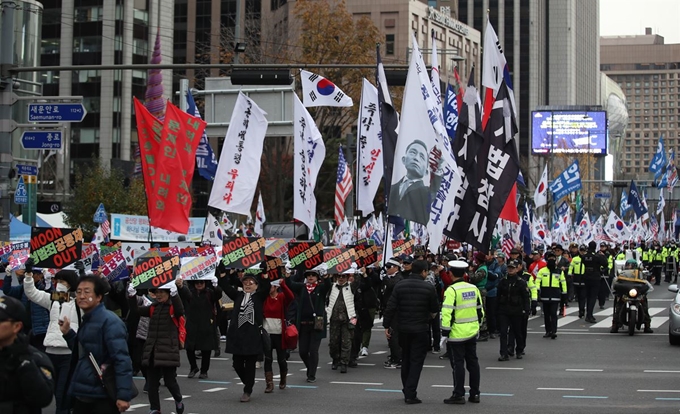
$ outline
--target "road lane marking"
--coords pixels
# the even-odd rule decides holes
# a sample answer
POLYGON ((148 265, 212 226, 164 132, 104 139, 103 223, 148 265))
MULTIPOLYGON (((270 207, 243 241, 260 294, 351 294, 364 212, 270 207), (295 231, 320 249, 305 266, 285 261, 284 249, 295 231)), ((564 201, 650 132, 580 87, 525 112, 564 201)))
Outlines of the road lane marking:
POLYGON ((680 390, 637 390, 637 392, 654 393, 680 393, 680 390))
POLYGON ((445 368, 445 366, 441 365, 423 365, 423 368, 445 368))
MULTIPOLYGON (((189 395, 182 395, 182 400, 183 400, 187 398, 191 398, 191 396, 189 395)), ((175 399, 172 397, 164 399, 166 401, 171 401, 175 399)))
POLYGON ((680 370, 645 370, 642 372, 647 373, 680 373, 680 370))
POLYGON ((287 384, 287 388, 292 388, 309 389, 316 389, 319 387, 315 386, 299 385, 295 385, 287 384))
POLYGON ((229 358, 213 357, 212 356, 211 360, 226 361, 228 361, 231 359, 229 358))
POLYGON ((493 396, 508 397, 512 397, 515 395, 513 394, 493 393, 480 393, 481 396, 493 396))
POLYGON ((522 370, 525 368, 519 367, 487 367, 484 369, 489 370, 522 370))
POLYGON ((536 389, 538 390, 553 391, 582 391, 585 389, 581 388, 542 388, 540 387, 536 389))
POLYGON ((203 392, 211 393, 220 391, 225 390, 228 388, 216 387, 218 388, 214 388, 203 390, 203 392))
POLYGON ((380 383, 362 382, 352 382, 336 381, 332 381, 329 383, 333 384, 350 385, 363 385, 380 386, 384 385, 384 383, 380 383))
POLYGON ((134 405, 130 405, 130 408, 129 406, 128 411, 134 411, 139 408, 149 407, 149 404, 132 404, 134 405))
POLYGON ((651 329, 655 329, 659 328, 662 324, 666 323, 669 319, 669 317, 665 316, 655 316, 652 320, 651 325, 651 329))
POLYGON ((565 316, 563 317, 558 319, 558 327, 561 327, 566 325, 579 319, 577 316, 565 316))
POLYGON ((658 397, 654 399, 656 400, 663 401, 680 401, 680 398, 670 398, 658 397))
POLYGON ((603 369, 567 369, 564 371, 571 372, 603 372, 603 369))
POLYGON ((671 298, 666 299, 660 298, 648 298, 647 300, 651 302, 671 302, 675 299, 671 298))
POLYGON ((402 390, 386 389, 382 389, 366 388, 365 391, 372 392, 383 392, 398 393, 402 393, 402 390))
POLYGON ((584 399, 607 399, 610 397, 606 396, 587 396, 569 395, 564 395, 563 398, 567 398, 584 399))
POLYGON ((373 355, 378 355, 385 354, 389 351, 378 351, 370 353, 373 355))

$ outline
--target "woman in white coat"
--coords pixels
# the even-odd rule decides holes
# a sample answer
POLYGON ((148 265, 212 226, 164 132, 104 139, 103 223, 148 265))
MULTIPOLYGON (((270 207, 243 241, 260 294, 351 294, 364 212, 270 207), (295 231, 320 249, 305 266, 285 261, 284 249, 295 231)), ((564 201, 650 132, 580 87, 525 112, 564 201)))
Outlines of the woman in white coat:
POLYGON ((70 322, 71 329, 77 331, 80 318, 75 299, 74 294, 77 285, 78 277, 75 271, 67 270, 60 270, 53 278, 54 288, 52 293, 39 290, 34 286, 33 274, 27 271, 24 280, 24 292, 30 301, 49 310, 50 314, 50 319, 47 332, 43 343, 46 348, 45 352, 50 359, 54 367, 54 374, 56 409, 56 414, 67 414, 69 411, 65 397, 65 390, 70 367, 71 352, 64 339, 58 323, 65 315, 70 322))

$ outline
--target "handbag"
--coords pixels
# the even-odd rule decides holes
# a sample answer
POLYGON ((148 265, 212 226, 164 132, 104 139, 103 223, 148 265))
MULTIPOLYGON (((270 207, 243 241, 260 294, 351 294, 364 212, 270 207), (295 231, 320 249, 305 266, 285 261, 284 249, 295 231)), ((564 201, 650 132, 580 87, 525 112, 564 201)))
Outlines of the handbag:
POLYGON ((267 355, 271 350, 271 339, 269 334, 264 327, 260 326, 260 334, 262 342, 263 350, 264 354, 267 355))
POLYGON ((287 324, 285 331, 285 344, 288 349, 294 349, 297 347, 298 339, 298 331, 296 325, 292 324, 287 324))
MULTIPOLYGON (((105 390, 108 397, 114 402, 118 400, 117 395, 117 391, 115 370, 112 364, 105 364, 100 367, 93 354, 90 351, 88 356, 91 363, 100 380, 102 385, 105 390)), ((133 380, 131 384, 131 400, 138 396, 139 392, 133 380)))

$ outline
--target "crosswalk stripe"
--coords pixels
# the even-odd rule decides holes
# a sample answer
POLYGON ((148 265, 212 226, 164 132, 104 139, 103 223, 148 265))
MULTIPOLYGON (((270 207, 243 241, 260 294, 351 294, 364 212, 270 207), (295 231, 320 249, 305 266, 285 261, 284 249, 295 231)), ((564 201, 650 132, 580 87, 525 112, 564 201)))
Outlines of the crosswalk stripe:
POLYGON ((558 320, 558 327, 562 327, 566 325, 579 319, 577 316, 566 316, 559 319, 558 320))
POLYGON ((613 318, 614 317, 610 316, 593 325, 589 326, 592 328, 611 328, 612 324, 613 318))
POLYGON ((669 317, 666 316, 666 317, 657 316, 652 319, 651 326, 652 329, 656 329, 669 320, 669 317))
POLYGON ((210 393, 216 392, 224 390, 228 389, 227 388, 217 387, 218 388, 214 388, 203 390, 203 392, 210 393))
MULTIPOLYGON (((597 329, 610 328, 613 320, 612 313, 613 312, 612 308, 607 308, 609 309, 601 310, 593 315, 597 317, 598 322, 592 325, 588 324, 585 325, 586 329, 593 328, 597 329)), ((663 312, 667 312, 668 308, 664 307, 649 307, 649 313, 652 318, 651 328, 654 329, 658 328, 662 325, 667 322, 669 318, 665 316, 654 316, 663 312)), ((577 316, 569 315, 578 312, 578 306, 572 306, 567 308, 565 314, 568 315, 558 319, 558 327, 564 327, 580 320, 577 316)), ((543 324, 539 327, 544 328, 543 324)))

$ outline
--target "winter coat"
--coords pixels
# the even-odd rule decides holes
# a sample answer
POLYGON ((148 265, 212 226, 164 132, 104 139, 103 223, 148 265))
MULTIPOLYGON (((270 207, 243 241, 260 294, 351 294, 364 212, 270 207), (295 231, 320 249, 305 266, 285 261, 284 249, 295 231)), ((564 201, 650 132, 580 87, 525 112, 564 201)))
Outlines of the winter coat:
POLYGON ((234 307, 231 313, 231 318, 227 332, 225 351, 234 355, 260 355, 264 352, 261 334, 261 328, 263 324, 263 305, 269 293, 270 285, 269 279, 260 278, 257 290, 251 294, 251 299, 253 303, 254 313, 254 324, 246 322, 239 327, 239 319, 240 309, 245 293, 239 290, 231 284, 228 277, 222 277, 219 282, 224 291, 234 302, 234 307))
POLYGON ((314 319, 313 313, 324 318, 324 328, 320 331, 315 331, 315 335, 319 338, 325 338, 327 329, 328 316, 325 311, 325 306, 326 298, 331 287, 331 280, 329 276, 321 279, 316 287, 310 295, 306 288, 305 283, 289 281, 288 285, 292 291, 296 294, 296 306, 297 310, 296 319, 296 325, 299 331, 302 324, 306 324, 313 323, 314 319))
POLYGON ((430 323, 433 315, 439 312, 439 303, 435 289, 433 285, 423 280, 422 276, 415 274, 411 274, 408 278, 404 279, 395 286, 384 314, 383 325, 386 329, 391 328, 400 332, 407 333, 415 333, 428 332, 430 328, 430 323))
MULTIPOLYGON (((26 333, 29 329, 33 335, 40 335, 46 333, 50 322, 50 315, 47 309, 40 306, 31 306, 31 303, 25 294, 24 287, 22 283, 12 286, 12 278, 11 273, 5 276, 3 287, 3 293, 8 296, 21 300, 30 315, 30 320, 24 322, 25 329, 26 333)), ((43 291, 45 288, 44 281, 41 280, 37 285, 36 288, 43 291)))
POLYGON ((33 277, 26 277, 24 280, 24 291, 27 297, 33 304, 49 310, 50 320, 43 344, 46 348, 45 352, 49 354, 70 354, 71 352, 59 326, 59 320, 62 313, 69 319, 71 328, 77 333, 79 324, 79 314, 74 297, 68 302, 61 303, 51 299, 51 294, 42 290, 36 289, 33 277))
POLYGON ((96 399, 108 399, 107 394, 96 374, 88 356, 90 352, 99 364, 110 364, 115 371, 117 399, 129 402, 132 397, 131 392, 132 380, 132 365, 127 344, 127 332, 124 322, 112 312, 106 309, 104 304, 100 304, 87 314, 83 314, 81 323, 77 335, 74 330, 70 330, 64 337, 73 353, 72 359, 75 360, 75 367, 69 380, 68 395, 72 397, 80 397, 96 399))
POLYGON ((382 294, 381 301, 381 307, 384 311, 386 308, 393 290, 397 283, 404 279, 404 275, 398 270, 392 277, 386 276, 383 280, 382 294))
POLYGON ((530 309, 530 294, 526 282, 521 278, 515 275, 515 277, 508 275, 508 277, 501 280, 498 286, 498 313, 510 316, 519 316, 524 312, 528 313, 530 309))
POLYGON ((21 333, 15 341, 23 343, 28 347, 29 357, 25 359, 32 363, 19 366, 15 356, 11 354, 7 347, 0 350, 0 413, 27 414, 41 414, 41 409, 50 405, 54 392, 54 370, 49 358, 44 354, 28 344, 28 338, 21 333))
MULTIPOLYGON (((138 318, 138 322, 135 337, 145 341, 148 335, 149 324, 150 318, 148 317, 139 317, 137 314, 138 318)), ((141 296, 137 296, 137 303, 138 307, 148 306, 152 303, 151 299, 141 296)), ((134 309, 135 313, 138 309, 134 309)))
POLYGON ((289 279, 281 279, 281 291, 277 293, 275 299, 268 295, 263 307, 264 326, 270 334, 281 334, 282 349, 293 349, 297 346, 286 342, 285 330, 287 326, 286 320, 287 308, 294 299, 294 295, 288 286, 286 282, 289 279), (276 325, 281 327, 281 332, 275 332, 269 329, 268 324, 276 325))
MULTIPOLYGON (((174 312, 174 317, 179 318, 184 315, 184 309, 181 301, 179 295, 171 296, 169 300, 163 303, 157 302, 149 306, 139 307, 138 310, 140 317, 150 317, 147 338, 145 342, 142 358, 142 365, 148 367, 180 367, 179 331, 170 313, 170 306, 172 305, 174 312), (151 308, 154 307, 153 314, 151 316, 151 308), (153 352, 153 360, 151 357, 153 352)), ((134 296, 128 300, 130 307, 137 307, 137 301, 134 296)))
POLYGON ((352 287, 348 282, 343 286, 338 285, 337 283, 333 283, 330 292, 328 301, 328 305, 325 310, 327 315, 331 315, 334 307, 341 292, 343 296, 344 305, 346 309, 347 315, 350 320, 356 317, 356 313, 354 303, 354 295, 352 291, 352 287))
MULTIPOLYGON (((216 316, 216 305, 224 292, 218 287, 214 288, 206 288, 199 292, 194 288, 189 288, 188 307, 186 311, 186 329, 187 333, 185 347, 188 349, 196 349, 205 351, 209 350, 213 350, 217 348, 214 320, 216 316)), ((207 281, 208 285, 211 282, 207 281)))

